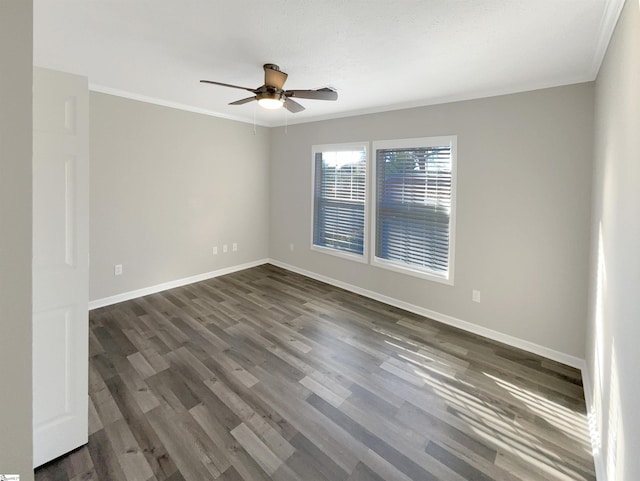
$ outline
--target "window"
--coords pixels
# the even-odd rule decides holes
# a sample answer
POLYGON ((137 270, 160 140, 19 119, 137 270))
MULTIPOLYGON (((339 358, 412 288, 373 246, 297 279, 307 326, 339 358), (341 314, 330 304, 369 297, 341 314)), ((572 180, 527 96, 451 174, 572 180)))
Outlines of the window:
POLYGON ((374 211, 372 233, 374 252, 372 263, 378 266, 446 283, 453 284, 453 255, 455 220, 455 194, 456 136, 374 142, 375 162, 374 211))
POLYGON ((339 144, 339 145, 313 146, 313 216, 312 249, 323 251, 366 262, 365 253, 366 183, 367 169, 367 153, 366 144, 339 144))

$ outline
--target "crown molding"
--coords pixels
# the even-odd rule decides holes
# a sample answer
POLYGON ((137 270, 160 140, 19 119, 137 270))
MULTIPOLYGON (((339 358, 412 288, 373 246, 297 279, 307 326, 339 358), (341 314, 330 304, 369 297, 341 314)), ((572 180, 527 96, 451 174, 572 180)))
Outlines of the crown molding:
POLYGON ((591 69, 591 77, 595 80, 598 74, 609 44, 622 10, 626 0, 608 0, 605 4, 600 24, 597 43, 593 58, 591 69))

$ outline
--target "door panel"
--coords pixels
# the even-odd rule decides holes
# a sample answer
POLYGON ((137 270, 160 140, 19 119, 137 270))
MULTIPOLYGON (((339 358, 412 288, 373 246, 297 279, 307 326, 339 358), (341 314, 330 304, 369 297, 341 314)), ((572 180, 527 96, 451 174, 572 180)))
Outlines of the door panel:
POLYGON ((34 68, 33 126, 33 302, 34 466, 39 466, 86 443, 88 434, 88 171, 88 87, 86 78, 39 68, 34 68))
POLYGON ((34 350, 38 350, 38 356, 41 362, 34 366, 34 375, 39 381, 34 387, 34 397, 40 399, 46 399, 46 403, 41 403, 36 414, 37 425, 44 426, 57 421, 72 410, 70 405, 73 401, 73 379, 71 372, 70 360, 67 354, 72 347, 71 328, 73 321, 74 310, 72 306, 68 306, 58 309, 50 310, 34 315, 34 350))
POLYGON ((38 167, 38 172, 34 172, 34 191, 38 191, 37 202, 34 198, 34 224, 33 234, 35 239, 46 239, 46 242, 34 242, 33 261, 35 267, 39 269, 61 269, 68 268, 72 269, 76 268, 77 244, 75 224, 76 220, 75 212, 77 208, 75 192, 77 188, 77 179, 75 174, 77 167, 77 157, 73 155, 67 155, 64 151, 55 152, 56 148, 60 149, 50 134, 40 133, 40 139, 43 148, 38 150, 38 157, 34 160, 38 167), (47 152, 48 159, 42 159, 42 152, 47 152))

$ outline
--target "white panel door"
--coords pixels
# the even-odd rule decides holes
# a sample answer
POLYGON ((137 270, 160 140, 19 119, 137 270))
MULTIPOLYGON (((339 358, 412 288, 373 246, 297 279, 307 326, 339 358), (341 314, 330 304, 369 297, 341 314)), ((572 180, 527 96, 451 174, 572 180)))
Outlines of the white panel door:
POLYGON ((34 68, 33 117, 33 394, 34 468, 88 442, 88 197, 89 180, 88 173, 88 86, 86 78, 39 68, 34 68))

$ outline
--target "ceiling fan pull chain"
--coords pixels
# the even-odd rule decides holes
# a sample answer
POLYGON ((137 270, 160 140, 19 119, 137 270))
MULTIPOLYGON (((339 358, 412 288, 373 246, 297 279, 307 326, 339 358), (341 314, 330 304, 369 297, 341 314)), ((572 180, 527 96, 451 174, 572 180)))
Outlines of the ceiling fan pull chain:
POLYGON ((253 111, 253 127, 254 137, 257 133, 256 128, 256 104, 254 104, 253 111))

